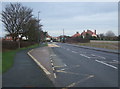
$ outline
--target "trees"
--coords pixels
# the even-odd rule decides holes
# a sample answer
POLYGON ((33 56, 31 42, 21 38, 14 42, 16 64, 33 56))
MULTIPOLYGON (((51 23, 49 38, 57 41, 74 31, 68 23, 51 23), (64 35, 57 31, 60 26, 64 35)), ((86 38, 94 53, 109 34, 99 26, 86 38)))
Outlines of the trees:
POLYGON ((32 16, 32 9, 26 7, 21 5, 20 3, 16 3, 14 4, 10 3, 8 6, 7 4, 4 11, 2 11, 2 22, 4 23, 5 31, 7 31, 13 39, 15 42, 19 36, 20 34, 22 38, 23 36, 27 31, 27 29, 25 29, 28 23, 32 16))
POLYGON ((106 34, 107 37, 114 37, 116 35, 111 31, 107 31, 106 34))
POLYGON ((42 33, 43 35, 42 28, 41 29, 42 25, 38 23, 40 22, 36 19, 35 18, 31 18, 27 24, 27 27, 24 29, 27 29, 27 32, 23 35, 27 38, 28 38, 29 41, 33 41, 37 42, 40 41, 40 40, 42 36, 41 37, 42 33))

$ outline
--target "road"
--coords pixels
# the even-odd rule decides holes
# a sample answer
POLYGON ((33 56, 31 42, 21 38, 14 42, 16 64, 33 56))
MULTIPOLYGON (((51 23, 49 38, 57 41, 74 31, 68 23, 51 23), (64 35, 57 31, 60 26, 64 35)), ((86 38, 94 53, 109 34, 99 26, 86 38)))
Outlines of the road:
POLYGON ((51 47, 51 57, 50 57, 52 65, 54 65, 54 69, 55 71, 54 75, 56 83, 55 84, 56 86, 61 87, 118 87, 118 63, 119 65, 118 58, 118 54, 109 53, 105 52, 98 51, 87 49, 77 47, 64 43, 52 43, 55 44, 59 47, 51 47))

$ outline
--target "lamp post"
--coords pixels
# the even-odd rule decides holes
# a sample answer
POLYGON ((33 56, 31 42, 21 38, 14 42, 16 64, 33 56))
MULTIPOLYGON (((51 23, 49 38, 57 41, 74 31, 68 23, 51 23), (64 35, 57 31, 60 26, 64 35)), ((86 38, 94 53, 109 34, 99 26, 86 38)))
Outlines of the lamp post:
POLYGON ((39 30, 39 15, 40 11, 38 11, 38 46, 40 42, 40 35, 41 37, 39 30))

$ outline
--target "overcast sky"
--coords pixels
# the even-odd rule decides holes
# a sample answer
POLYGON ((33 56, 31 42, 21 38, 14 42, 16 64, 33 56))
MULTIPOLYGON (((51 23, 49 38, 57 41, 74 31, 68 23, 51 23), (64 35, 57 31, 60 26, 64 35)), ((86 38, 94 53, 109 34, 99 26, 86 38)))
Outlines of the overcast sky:
MULTIPOLYGON (((79 31, 80 33, 84 30, 91 29, 89 30, 93 30, 91 31, 97 30, 97 34, 101 33, 105 33, 110 30, 114 32, 117 36, 118 34, 118 3, 116 2, 80 2, 44 2, 32 2, 26 3, 28 2, 22 2, 23 5, 29 7, 33 9, 33 15, 36 17, 38 17, 38 11, 40 11, 39 18, 41 19, 41 23, 43 26, 43 30, 48 32, 51 36, 57 36, 62 35, 63 28, 65 31, 65 35, 70 35, 70 36, 76 33, 76 31, 79 31)), ((7 3, 3 3, 2 9, 3 8, 4 8, 7 3)), ((3 33, 4 35, 4 32, 3 33)))

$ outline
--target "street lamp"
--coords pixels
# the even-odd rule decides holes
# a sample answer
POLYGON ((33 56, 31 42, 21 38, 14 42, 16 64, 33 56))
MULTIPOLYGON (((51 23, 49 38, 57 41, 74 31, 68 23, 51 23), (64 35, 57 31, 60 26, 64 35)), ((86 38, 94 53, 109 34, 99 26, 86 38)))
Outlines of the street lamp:
POLYGON ((40 42, 40 37, 39 26, 39 15, 40 11, 38 11, 38 45, 40 42))

